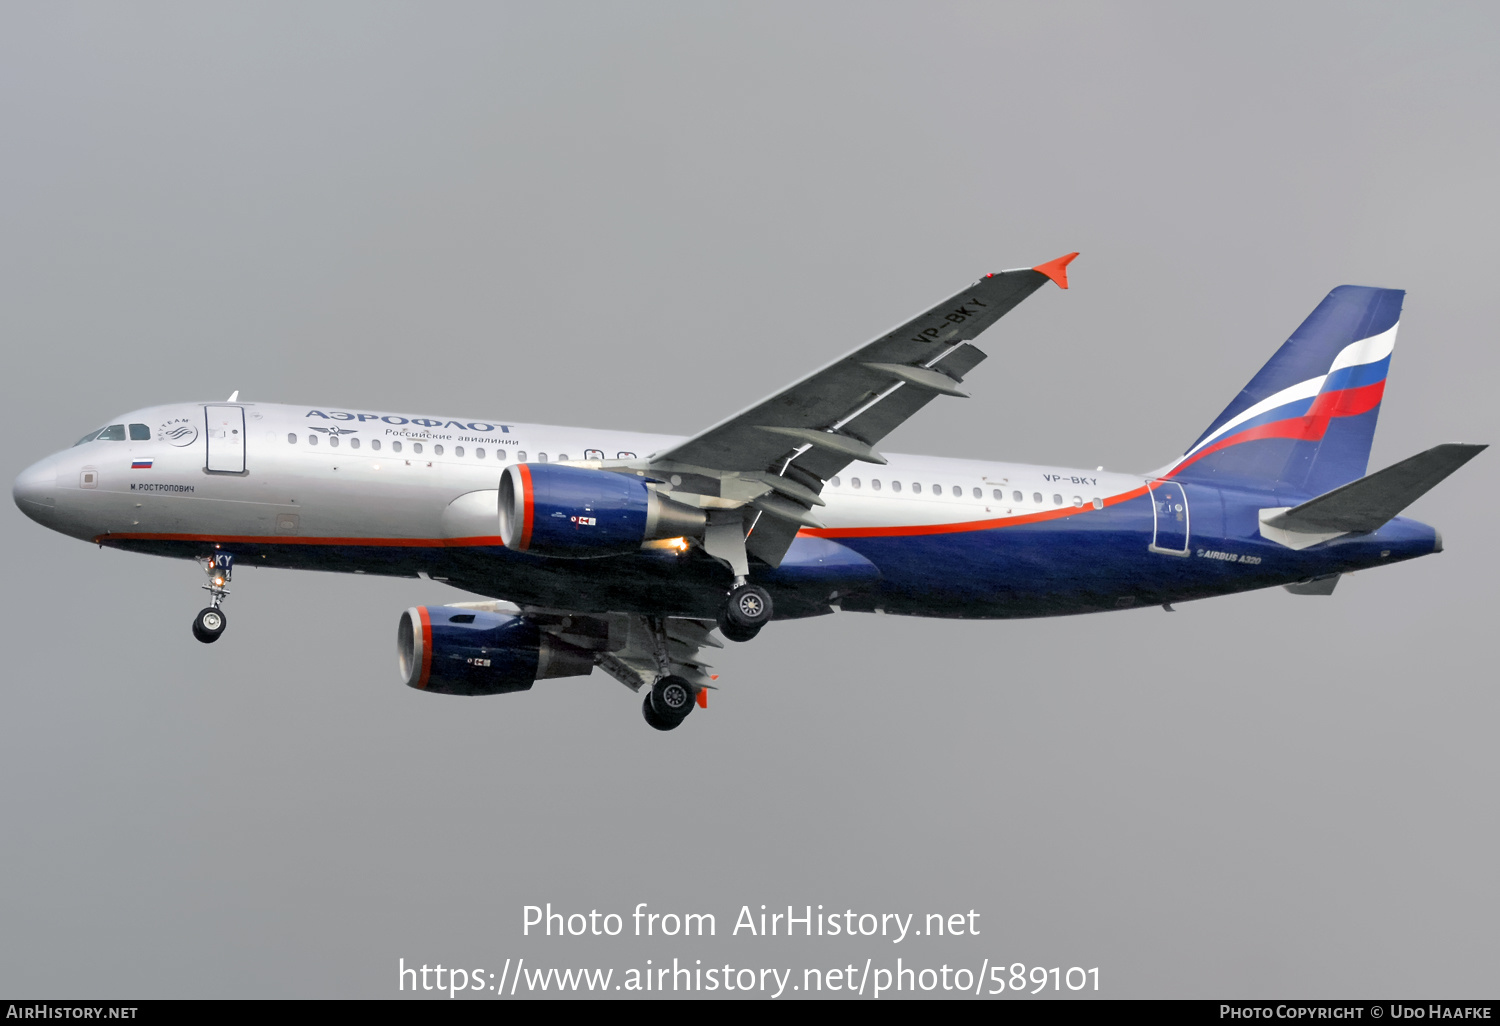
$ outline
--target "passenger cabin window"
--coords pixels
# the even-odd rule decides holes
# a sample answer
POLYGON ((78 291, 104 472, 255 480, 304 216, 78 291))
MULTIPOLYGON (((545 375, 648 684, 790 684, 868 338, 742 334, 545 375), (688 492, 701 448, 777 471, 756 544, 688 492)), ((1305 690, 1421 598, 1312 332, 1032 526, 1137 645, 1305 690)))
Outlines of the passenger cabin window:
POLYGON ((378 439, 372 439, 370 444, 373 450, 378 451, 381 449, 381 441, 378 439))
POLYGON ((331 434, 328 439, 329 445, 332 447, 337 447, 340 443, 339 436, 331 434))
POLYGON ((402 451, 403 447, 403 442, 399 441, 393 441, 392 445, 393 451, 398 453, 402 451))
POLYGON ((288 444, 295 444, 297 440, 297 437, 295 433, 289 433, 287 437, 288 444))
POLYGON ((1043 497, 1041 493, 1033 493, 1033 502, 1039 505, 1043 503, 1043 497))
POLYGON ((1003 491, 999 489, 994 489, 992 493, 993 500, 999 501, 1003 500, 1003 491))
POLYGON ((1083 500, 1081 496, 1074 496, 1072 500, 1073 506, 1078 507, 1082 507, 1083 503, 1083 500))
POLYGON ((830 479, 831 485, 836 488, 841 486, 841 480, 839 476, 835 476, 830 479))
POLYGON ((943 493, 943 488, 940 484, 936 484, 932 486, 932 491, 935 496, 941 496, 943 493))
POLYGON ((413 450, 415 454, 419 454, 423 452, 423 443, 417 442, 413 444, 413 450))
POLYGON ((633 459, 637 458, 635 452, 619 451, 617 454, 617 458, 622 459, 633 459))
POLYGON ((525 451, 518 451, 516 457, 518 462, 527 462, 527 455, 525 451))
POLYGON ((125 431, 125 425, 121 424, 107 426, 96 436, 100 440, 125 440, 126 436, 125 431))
POLYGON ((499 461, 503 461, 507 459, 506 450, 499 449, 496 451, 495 458, 499 461))
POLYGON ((952 494, 956 497, 962 497, 963 491, 961 486, 951 486, 952 494))
POLYGON ((1060 494, 1053 494, 1053 501, 1055 505, 1063 505, 1063 499, 1060 494))
POLYGON ((920 482, 912 482, 911 488, 914 494, 921 494, 922 490, 922 486, 920 482))
POLYGON ((1013 493, 1013 500, 1015 503, 1019 503, 1023 502, 1023 493, 1016 489, 1013 493))
POLYGON ((584 460, 602 460, 605 458, 602 450, 592 449, 587 449, 584 453, 584 460))
POLYGON ((350 444, 351 448, 355 449, 359 449, 361 444, 361 440, 359 438, 355 437, 350 439, 350 444))
POLYGON ((902 483, 898 480, 893 480, 891 483, 891 489, 895 492, 899 493, 902 489, 902 483))
POLYGON ((434 454, 440 456, 444 454, 444 446, 440 444, 434 444, 434 454))
POLYGON ((315 434, 310 434, 308 437, 308 444, 315 446, 318 444, 318 436, 315 434))
POLYGON ((1101 498, 1095 497, 1092 501, 1093 508, 1097 510, 1102 510, 1104 506, 1104 502, 1101 498))
POLYGON ((983 494, 982 489, 978 487, 974 487, 972 490, 973 498, 978 499, 982 499, 983 494))
POLYGON ((851 478, 851 487, 857 489, 861 488, 861 480, 858 478, 851 478))
POLYGON ((877 491, 881 490, 882 485, 880 479, 872 479, 871 484, 871 489, 877 491))
POLYGON ((464 456, 465 452, 464 447, 458 445, 455 449, 455 456, 460 458, 464 456))
POLYGON ((475 451, 476 458, 481 460, 485 458, 485 450, 482 448, 477 448, 475 451))
POLYGON ((134 423, 129 425, 129 439, 135 441, 143 441, 150 440, 151 436, 151 432, 148 426, 144 424, 134 423))

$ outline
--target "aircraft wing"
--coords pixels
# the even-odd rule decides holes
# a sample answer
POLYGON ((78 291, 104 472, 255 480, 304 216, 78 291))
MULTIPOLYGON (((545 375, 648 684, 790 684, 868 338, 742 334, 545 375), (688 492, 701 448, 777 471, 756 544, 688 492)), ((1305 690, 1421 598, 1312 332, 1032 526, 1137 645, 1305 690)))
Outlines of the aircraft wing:
POLYGON ((938 395, 965 396, 958 384, 986 355, 970 342, 1049 280, 1067 288, 1066 267, 1076 252, 1040 266, 993 273, 801 380, 647 461, 652 473, 693 477, 685 488, 747 503, 776 522, 758 517, 750 550, 776 566, 799 526, 820 526, 812 512, 824 481, 854 461, 884 463, 874 446, 938 395))

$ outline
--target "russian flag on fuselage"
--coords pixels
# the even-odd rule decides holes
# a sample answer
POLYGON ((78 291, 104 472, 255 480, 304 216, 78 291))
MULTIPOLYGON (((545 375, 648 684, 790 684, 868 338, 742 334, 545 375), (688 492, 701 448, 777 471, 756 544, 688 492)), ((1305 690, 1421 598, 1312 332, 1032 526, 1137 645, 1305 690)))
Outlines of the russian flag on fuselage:
POLYGON ((1395 341, 1404 291, 1343 285, 1333 290, 1165 476, 1242 482, 1260 487, 1284 487, 1291 492, 1316 495, 1364 476, 1395 341))

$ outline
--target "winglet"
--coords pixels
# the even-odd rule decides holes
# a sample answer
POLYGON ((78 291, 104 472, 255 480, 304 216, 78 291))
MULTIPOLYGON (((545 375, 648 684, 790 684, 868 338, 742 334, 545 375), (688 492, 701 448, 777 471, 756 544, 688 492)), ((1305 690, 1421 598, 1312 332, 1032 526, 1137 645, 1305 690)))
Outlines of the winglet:
POLYGON ((1067 265, 1078 256, 1078 252, 1074 252, 1037 266, 1033 269, 1055 282, 1060 288, 1065 289, 1069 288, 1066 273, 1067 265))

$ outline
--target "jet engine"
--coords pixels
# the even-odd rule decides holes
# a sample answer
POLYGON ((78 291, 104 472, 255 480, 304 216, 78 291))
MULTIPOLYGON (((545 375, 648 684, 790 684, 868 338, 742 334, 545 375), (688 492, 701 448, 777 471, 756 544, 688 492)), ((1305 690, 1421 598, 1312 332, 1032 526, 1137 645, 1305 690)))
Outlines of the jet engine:
POLYGON ((704 511, 669 500, 649 487, 641 478, 607 471, 553 464, 519 464, 507 467, 499 482, 499 527, 503 544, 512 550, 565 558, 590 558, 637 551, 644 542, 681 536, 702 537, 705 521, 704 511))
POLYGON ((537 625, 524 617, 454 606, 414 607, 403 612, 398 627, 398 666, 403 682, 411 687, 435 693, 462 695, 490 695, 529 690, 535 680, 591 674, 594 664, 592 655, 540 631, 537 625))

